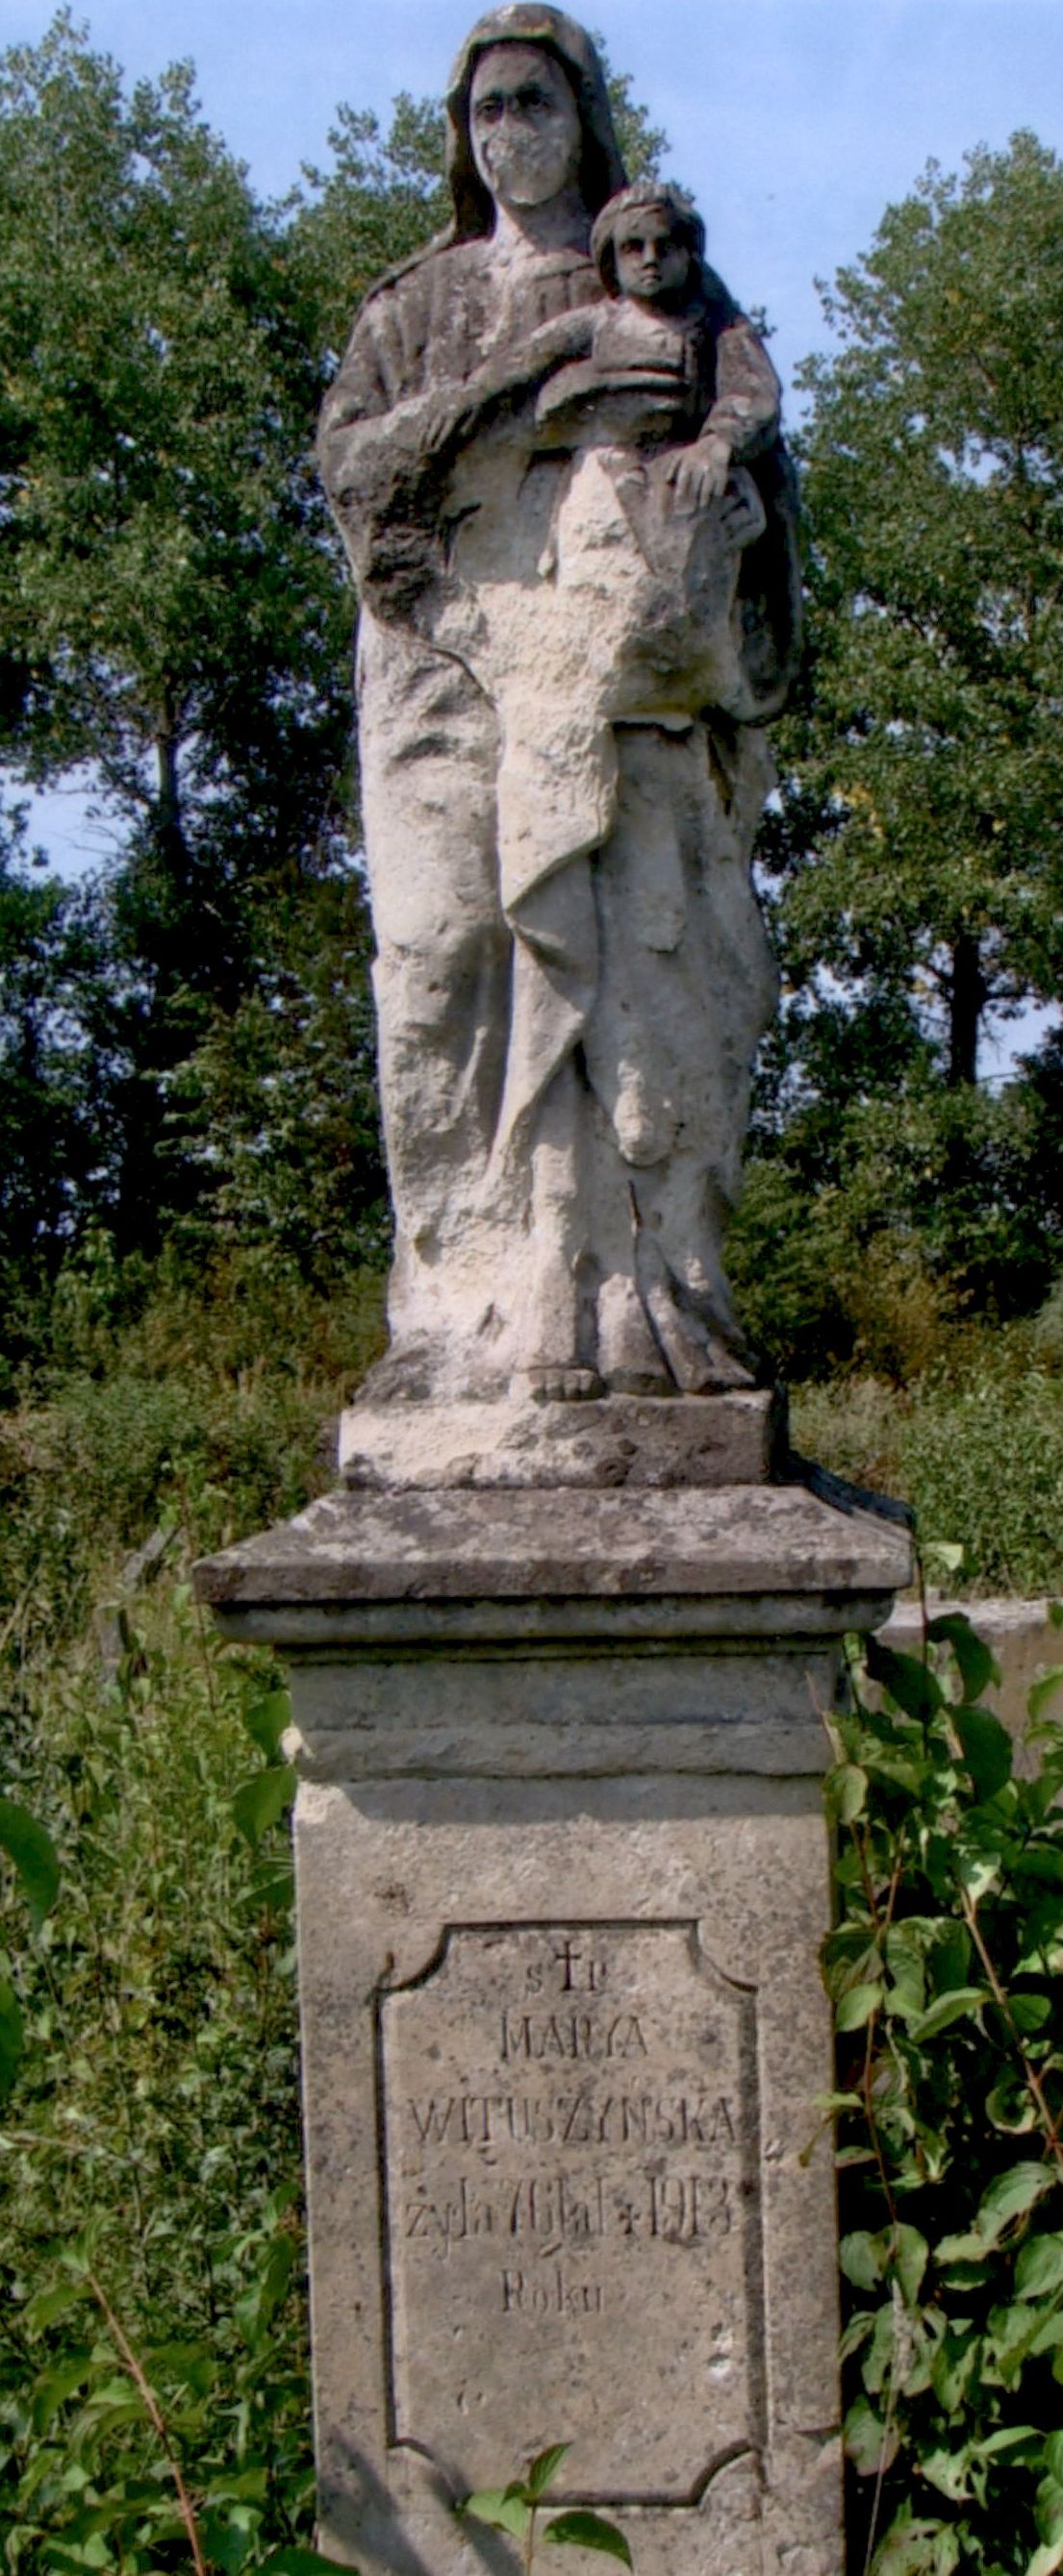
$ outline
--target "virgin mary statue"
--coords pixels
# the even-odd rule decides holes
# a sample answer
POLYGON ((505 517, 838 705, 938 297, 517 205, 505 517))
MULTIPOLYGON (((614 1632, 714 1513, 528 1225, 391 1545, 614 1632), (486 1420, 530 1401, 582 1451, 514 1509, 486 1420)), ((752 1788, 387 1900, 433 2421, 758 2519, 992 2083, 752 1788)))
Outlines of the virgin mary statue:
MULTIPOLYGON (((396 1222, 387 1382, 409 1398, 707 1392, 751 1383, 721 1262, 724 1230, 736 1194, 753 1056, 775 1005, 776 979, 750 877, 752 842, 772 773, 760 725, 781 706, 794 662, 797 594, 791 483, 774 410, 758 454, 705 497, 675 472, 698 421, 639 363, 596 375, 595 334, 607 290, 589 249, 592 224, 625 184, 599 58, 588 36, 556 8, 515 0, 479 20, 457 58, 446 104, 453 219, 446 233, 375 287, 363 305, 321 419, 322 472, 361 596, 357 677, 364 830, 374 923, 383 1115, 396 1222)), ((700 271, 713 348, 750 329, 717 277, 700 271)))

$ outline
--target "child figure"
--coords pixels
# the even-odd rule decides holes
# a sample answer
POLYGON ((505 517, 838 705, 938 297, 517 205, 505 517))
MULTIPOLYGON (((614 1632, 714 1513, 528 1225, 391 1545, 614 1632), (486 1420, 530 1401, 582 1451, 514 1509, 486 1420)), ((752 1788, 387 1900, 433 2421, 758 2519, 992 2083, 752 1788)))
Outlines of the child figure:
MULTIPOLYGON (((616 383, 627 369, 636 380, 658 373, 682 381, 685 397, 673 434, 694 433, 689 452, 670 461, 666 477, 680 493, 703 506, 724 492, 731 467, 761 452, 778 433, 780 388, 763 344, 704 259, 705 228, 692 203, 675 188, 646 183, 625 189, 607 203, 592 230, 592 251, 608 301, 595 320, 589 375, 616 383)), ((560 377, 544 390, 557 399, 560 377)))
POLYGON ((542 445, 569 450, 573 462, 558 495, 549 545, 540 565, 560 595, 582 593, 606 580, 612 720, 651 718, 656 705, 675 712, 667 665, 680 675, 688 714, 710 704, 747 721, 761 711, 750 699, 745 668, 751 619, 740 594, 739 558, 764 533, 765 511, 753 477, 742 469, 778 441, 780 388, 762 342, 704 259, 704 225, 689 200, 674 188, 645 183, 623 190, 607 203, 594 226, 591 245, 607 300, 593 312, 590 356, 558 368, 542 386, 534 411, 542 445), (674 631, 662 657, 663 629, 674 631))

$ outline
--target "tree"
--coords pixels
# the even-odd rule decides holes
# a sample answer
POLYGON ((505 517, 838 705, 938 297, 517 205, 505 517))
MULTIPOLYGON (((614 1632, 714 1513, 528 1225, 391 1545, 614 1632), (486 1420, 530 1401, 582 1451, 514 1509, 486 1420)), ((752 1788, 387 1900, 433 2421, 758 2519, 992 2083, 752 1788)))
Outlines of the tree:
POLYGON ((0 814, 0 1295, 4 1303, 9 1351, 31 1316, 32 1303, 61 1262, 80 1214, 86 1216, 106 1189, 106 1142, 98 1132, 96 1094, 102 1067, 85 1031, 91 995, 98 988, 102 964, 91 920, 76 891, 51 878, 26 849, 24 816, 17 810, 0 814))
POLYGON ((803 370, 813 409, 801 446, 810 543, 811 649, 804 700, 782 746, 792 783, 789 811, 764 855, 780 893, 780 925, 790 969, 799 986, 826 972, 858 1008, 863 999, 908 1019, 914 1049, 928 1026, 948 1086, 973 1086, 985 1011, 1058 996, 1063 965, 1063 583, 1063 164, 1025 133, 1003 153, 974 152, 958 181, 932 166, 913 195, 887 212, 868 254, 840 274, 824 304, 842 347, 803 370))
POLYGON ((144 1238, 158 1194, 163 1079, 219 1011, 232 1011, 253 982, 277 907, 348 861, 349 622, 308 451, 322 382, 281 220, 258 205, 242 169, 199 119, 187 65, 124 96, 119 72, 61 15, 39 48, 14 48, 0 66, 0 365, 6 390, 0 428, 4 510, 0 576, 6 751, 25 777, 43 783, 84 764, 125 838, 100 914, 112 961, 112 1044, 127 1081, 109 1104, 124 1127, 115 1219, 127 1239, 144 1238))
POLYGON ((994 1101, 978 1086, 985 1015, 1058 998, 1063 957, 1063 371, 1063 166, 1030 136, 1016 136, 1006 153, 975 152, 958 181, 931 169, 913 195, 887 212, 867 256, 841 273, 825 302, 841 346, 802 371, 812 410, 799 442, 808 551, 808 651, 795 706, 776 733, 782 788, 759 845, 763 884, 784 974, 784 1008, 761 1061, 755 1141, 758 1159, 734 1249, 754 1323, 784 1366, 859 1358, 902 1375, 930 1352, 948 1314, 1025 1311, 1039 1303, 1063 1254, 1063 1210, 1043 1142, 1058 1115, 1054 1080, 1019 1077, 994 1101))

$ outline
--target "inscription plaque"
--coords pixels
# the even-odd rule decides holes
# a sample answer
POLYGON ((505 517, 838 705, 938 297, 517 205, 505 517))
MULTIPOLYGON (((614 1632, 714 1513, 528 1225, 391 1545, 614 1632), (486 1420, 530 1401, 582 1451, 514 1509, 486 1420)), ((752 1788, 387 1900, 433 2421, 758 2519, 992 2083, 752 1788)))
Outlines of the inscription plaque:
POLYGON ((380 1997, 381 2130, 389 2332, 390 2438, 431 2455, 459 2485, 495 2481, 536 2443, 568 2437, 582 2498, 691 2504, 722 2461, 762 2445, 763 2313, 754 1993, 722 1974, 702 1952, 693 1922, 452 1926, 423 1976, 380 1997))

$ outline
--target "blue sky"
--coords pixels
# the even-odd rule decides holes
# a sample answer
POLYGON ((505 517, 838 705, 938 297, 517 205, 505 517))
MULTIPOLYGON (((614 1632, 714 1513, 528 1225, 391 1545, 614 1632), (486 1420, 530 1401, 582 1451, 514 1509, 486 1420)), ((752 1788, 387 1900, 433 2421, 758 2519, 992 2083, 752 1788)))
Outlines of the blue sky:
MULTIPOLYGON (((776 330, 773 354, 787 383, 799 357, 825 338, 815 284, 868 244, 886 202, 905 194, 931 155, 952 170, 979 141, 1000 145, 1022 124, 1063 150, 1063 0, 670 0, 588 0, 588 17, 604 34, 615 66, 633 74, 635 93, 670 136, 667 170, 693 190, 706 218, 713 260, 741 300, 765 306, 776 330)), ((175 56, 193 57, 205 113, 246 161, 264 194, 283 194, 306 160, 322 162, 333 109, 340 98, 385 113, 398 88, 438 95, 457 44, 476 10, 443 0, 354 0, 346 16, 327 0, 109 0, 82 10, 95 41, 133 74, 154 73, 175 56)), ((44 0, 0 0, 4 40, 38 39, 54 14, 44 0)))

